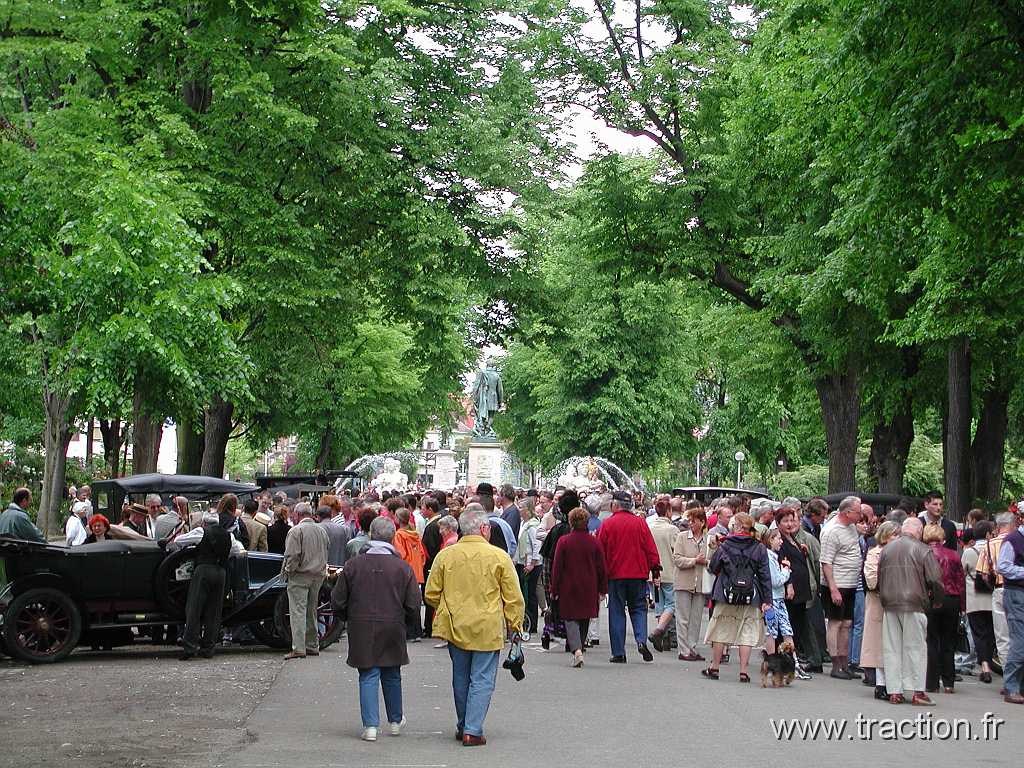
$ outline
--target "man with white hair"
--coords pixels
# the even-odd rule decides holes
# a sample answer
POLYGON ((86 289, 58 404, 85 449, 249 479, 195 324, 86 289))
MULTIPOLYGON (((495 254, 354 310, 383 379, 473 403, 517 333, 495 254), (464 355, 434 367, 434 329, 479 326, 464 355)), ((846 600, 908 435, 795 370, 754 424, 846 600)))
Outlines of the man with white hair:
POLYGON ((433 635, 447 642, 453 669, 453 690, 457 719, 456 737, 465 746, 484 746, 483 725, 494 689, 499 655, 504 643, 506 626, 516 632, 521 630, 525 608, 525 603, 513 563, 505 553, 489 544, 490 522, 482 504, 469 503, 458 520, 462 538, 439 552, 433 562, 425 588, 425 601, 435 608, 433 635))
POLYGON ((1003 660, 1004 691, 1004 702, 1015 704, 1024 704, 1024 696, 1021 691, 1021 687, 1024 682, 1024 526, 1016 519, 1017 527, 1008 534, 998 553, 996 569, 998 574, 1003 580, 1003 608, 1009 635, 1009 650, 1003 660))
POLYGON ((882 548, 878 569, 878 594, 884 610, 882 634, 886 688, 891 704, 904 703, 904 691, 912 691, 911 704, 918 706, 935 706, 924 691, 927 666, 927 612, 944 597, 941 569, 929 548, 922 541, 923 523, 914 516, 903 523, 901 535, 882 548))
POLYGON ((996 526, 995 535, 986 548, 980 553, 976 572, 980 574, 995 574, 996 586, 992 593, 992 615, 997 654, 1002 665, 1009 656, 1009 631, 1004 605, 1004 596, 1005 592, 1003 579, 996 569, 996 561, 1006 538, 1012 533, 1017 524, 1016 516, 1011 512, 1005 512, 998 515, 995 520, 996 526))
POLYGON ((319 600, 319 592, 326 575, 328 552, 330 542, 327 532, 314 521, 312 506, 307 502, 301 502, 295 505, 295 514, 299 521, 286 535, 282 574, 287 582, 287 590, 292 641, 292 650, 283 658, 287 660, 319 655, 319 640, 317 628, 317 611, 319 600))
POLYGON ((398 736, 405 721, 402 703, 401 666, 409 663, 406 639, 406 627, 414 618, 418 620, 420 605, 420 590, 411 567, 401 558, 393 545, 396 531, 394 523, 386 517, 377 517, 370 526, 370 543, 366 553, 347 562, 332 592, 332 600, 337 611, 347 621, 348 639, 348 665, 358 670, 360 707, 363 729, 362 740, 375 741, 380 723, 378 691, 382 691, 391 735, 398 736))
POLYGON ((164 512, 162 497, 158 494, 153 493, 146 496, 144 502, 149 519, 148 526, 151 538, 155 538, 155 526, 157 518, 164 512))

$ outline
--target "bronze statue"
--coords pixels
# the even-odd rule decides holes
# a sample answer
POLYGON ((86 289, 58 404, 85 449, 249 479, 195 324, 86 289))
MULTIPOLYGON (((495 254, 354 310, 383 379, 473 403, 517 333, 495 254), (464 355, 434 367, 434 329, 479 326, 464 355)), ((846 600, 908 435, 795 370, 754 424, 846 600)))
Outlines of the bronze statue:
POLYGON ((498 372, 492 368, 484 366, 479 372, 473 385, 470 395, 473 401, 476 417, 474 427, 474 434, 481 436, 494 436, 493 423, 493 416, 502 406, 504 402, 502 383, 498 372))

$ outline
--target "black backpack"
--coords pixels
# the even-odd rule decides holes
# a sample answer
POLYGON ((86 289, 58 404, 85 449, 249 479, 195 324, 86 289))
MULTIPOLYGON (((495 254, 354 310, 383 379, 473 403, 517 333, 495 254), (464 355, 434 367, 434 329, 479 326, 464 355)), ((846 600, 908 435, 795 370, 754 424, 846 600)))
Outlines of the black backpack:
POLYGON ((753 561, 743 553, 736 553, 725 560, 723 572, 726 579, 724 590, 726 603, 733 605, 749 605, 753 603, 755 595, 755 571, 753 561))

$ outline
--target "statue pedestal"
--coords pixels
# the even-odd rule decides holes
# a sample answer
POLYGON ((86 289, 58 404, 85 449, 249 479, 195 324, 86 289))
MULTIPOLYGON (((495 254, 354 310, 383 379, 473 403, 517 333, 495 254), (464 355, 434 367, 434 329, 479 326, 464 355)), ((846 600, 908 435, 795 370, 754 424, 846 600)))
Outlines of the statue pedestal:
POLYGON ((491 483, 497 491, 503 481, 502 467, 505 453, 501 444, 497 441, 478 438, 469 444, 468 458, 467 485, 474 486, 483 482, 491 483))
POLYGON ((450 490, 456 486, 457 482, 457 462, 455 456, 455 452, 449 449, 441 449, 436 452, 435 457, 435 465, 433 471, 433 486, 439 489, 450 490))

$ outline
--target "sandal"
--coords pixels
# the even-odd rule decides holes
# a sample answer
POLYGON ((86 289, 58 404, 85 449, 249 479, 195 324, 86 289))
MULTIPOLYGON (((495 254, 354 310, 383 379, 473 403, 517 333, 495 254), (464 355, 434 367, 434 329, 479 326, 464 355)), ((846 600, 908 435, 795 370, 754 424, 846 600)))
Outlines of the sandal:
POLYGON ((719 680, 719 670, 708 667, 702 670, 701 674, 708 679, 719 680))
POLYGON ((751 679, 748 673, 739 673, 739 681, 742 683, 749 683, 751 679))

